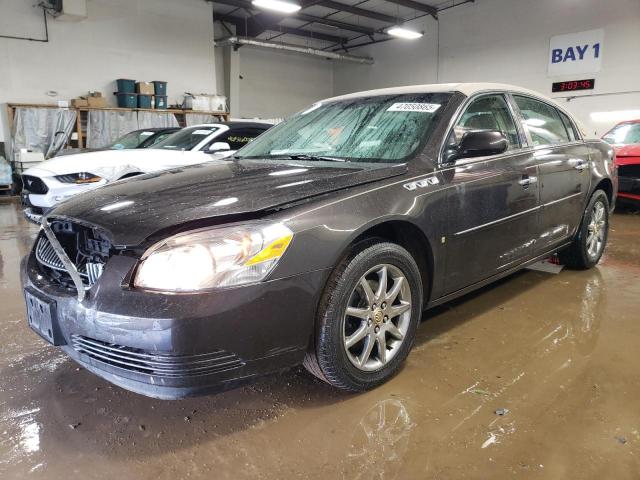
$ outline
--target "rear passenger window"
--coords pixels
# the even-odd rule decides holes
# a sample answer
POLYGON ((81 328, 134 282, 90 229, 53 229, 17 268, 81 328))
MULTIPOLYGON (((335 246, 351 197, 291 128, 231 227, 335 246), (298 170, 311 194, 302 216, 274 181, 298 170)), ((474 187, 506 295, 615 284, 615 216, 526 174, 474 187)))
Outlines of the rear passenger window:
POLYGON ((567 115, 560 111, 559 110, 560 117, 561 117, 567 131, 570 141, 574 141, 579 140, 579 136, 577 134, 574 126, 572 122, 567 115))
POLYGON ((449 144, 453 145, 457 145, 466 131, 475 130, 496 130, 502 132, 507 139, 509 144, 509 149, 520 148, 520 143, 516 126, 505 99, 502 95, 487 95, 473 101, 468 107, 456 125, 449 139, 449 144))
POLYGON ((514 96, 514 99, 519 108, 524 119, 525 126, 529 132, 534 146, 543 145, 551 145, 569 142, 569 136, 558 111, 553 107, 545 103, 528 97, 514 96))

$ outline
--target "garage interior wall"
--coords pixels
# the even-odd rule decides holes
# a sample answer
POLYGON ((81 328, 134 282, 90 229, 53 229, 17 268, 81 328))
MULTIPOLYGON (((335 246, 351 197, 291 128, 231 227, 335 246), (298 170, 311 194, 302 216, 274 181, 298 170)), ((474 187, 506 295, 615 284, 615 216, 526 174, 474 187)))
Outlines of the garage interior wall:
MULTIPOLYGON (((438 23, 428 15, 412 22, 426 33, 417 41, 394 40, 353 50, 353 54, 374 56, 374 66, 337 62, 284 52, 243 47, 236 52, 212 46, 213 30, 210 5, 202 1, 142 0, 87 0, 88 19, 74 23, 49 19, 50 41, 46 43, 0 39, 0 102, 53 102, 57 99, 69 99, 92 90, 101 90, 113 104, 114 79, 119 77, 169 81, 170 103, 180 101, 184 92, 223 93, 232 98, 231 111, 233 117, 284 117, 319 99, 342 93, 388 86, 438 82, 473 81, 496 81, 518 84, 550 95, 551 82, 576 77, 547 77, 547 60, 549 38, 554 35, 601 28, 605 31, 602 71, 584 75, 579 78, 596 78, 596 90, 577 95, 589 95, 566 103, 567 108, 579 117, 592 133, 602 134, 626 112, 640 109, 640 48, 640 4, 639 0, 536 0, 480 0, 441 12, 438 23), (590 94, 636 91, 630 94, 594 96, 590 94), (46 96, 48 90, 59 92, 57 97, 46 96)), ((0 34, 42 38, 44 34, 41 11, 23 0, 0 0, 0 34)), ((0 141, 7 137, 5 108, 0 110, 0 141)))
POLYGON ((640 117, 640 34, 640 0, 477 0, 471 3, 441 12, 438 23, 429 17, 424 17, 413 22, 414 27, 425 30, 425 36, 416 41, 395 40, 353 50, 353 54, 373 56, 376 62, 373 66, 335 63, 334 88, 336 94, 389 86, 439 82, 494 82, 511 83, 529 88, 554 98, 565 94, 551 94, 551 82, 595 77, 595 90, 591 92, 577 92, 576 95, 611 93, 616 95, 589 96, 569 101, 557 99, 580 119, 591 134, 601 135, 617 122, 629 116, 640 117), (547 62, 550 36, 604 28, 602 71, 566 77, 547 77, 547 62), (634 91, 629 95, 616 93, 634 91))
MULTIPOLYGON (((185 91, 201 93, 216 93, 216 74, 215 70, 211 5, 201 1, 147 0, 87 0, 88 18, 77 22, 70 22, 49 18, 49 43, 0 38, 0 105, 8 102, 53 103, 57 100, 68 100, 91 91, 101 91, 111 105, 115 105, 115 78, 168 81, 169 103, 181 102, 185 91), (52 97, 47 95, 47 91, 55 91, 59 95, 52 97)), ((33 8, 35 2, 22 0, 0 0, 0 34, 44 39, 44 28, 41 9, 33 8)), ((8 137, 5 107, 1 111, 0 142, 8 137)))
POLYGON ((242 117, 282 118, 302 109, 316 101, 333 95, 333 62, 328 60, 279 51, 273 51, 243 46, 239 51, 240 56, 239 67, 240 76, 239 85, 240 106, 239 113, 242 117))

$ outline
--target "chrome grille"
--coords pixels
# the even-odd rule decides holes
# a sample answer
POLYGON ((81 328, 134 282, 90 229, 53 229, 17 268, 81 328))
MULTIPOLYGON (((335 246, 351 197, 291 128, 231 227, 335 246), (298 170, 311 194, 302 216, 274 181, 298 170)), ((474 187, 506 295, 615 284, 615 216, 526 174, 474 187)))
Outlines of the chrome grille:
MULTIPOLYGON (((74 264, 85 288, 89 288, 95 284, 100 277, 109 254, 109 243, 90 229, 73 224, 68 221, 56 228, 56 238, 63 243, 63 247, 69 258, 74 264)), ((69 288, 73 287, 73 282, 64 264, 51 243, 43 232, 38 237, 34 251, 36 259, 41 266, 41 270, 57 283, 69 288)))
POLYGON ((87 262, 85 265, 86 273, 89 285, 93 285, 98 279, 101 275, 104 267, 102 263, 87 262))
POLYGON ((105 342, 79 335, 72 335, 72 345, 75 350, 100 362, 116 367, 141 373, 163 377, 180 377, 205 375, 241 367, 246 364, 234 354, 223 350, 217 350, 209 353, 189 355, 176 355, 169 353, 151 352, 144 350, 105 342))
POLYGON ((45 236, 41 236, 37 242, 36 253, 36 257, 39 262, 47 267, 52 268, 58 270, 66 270, 62 262, 59 258, 53 247, 49 241, 45 236))

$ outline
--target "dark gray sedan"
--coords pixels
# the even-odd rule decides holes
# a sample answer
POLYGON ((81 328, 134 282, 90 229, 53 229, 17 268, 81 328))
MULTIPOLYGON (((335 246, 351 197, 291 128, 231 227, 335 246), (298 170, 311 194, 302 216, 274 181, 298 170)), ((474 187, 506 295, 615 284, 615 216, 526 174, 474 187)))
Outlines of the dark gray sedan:
POLYGON ((124 388, 158 398, 175 398, 227 388, 251 377, 302 363, 317 377, 337 387, 357 392, 377 386, 395 374, 411 350, 422 312, 512 273, 557 251, 566 266, 589 269, 598 262, 606 245, 610 207, 615 201, 617 186, 612 147, 599 140, 587 138, 566 110, 533 92, 504 84, 440 84, 377 90, 320 101, 258 137, 227 162, 179 168, 120 181, 66 201, 46 216, 32 251, 22 262, 29 325, 47 341, 59 346, 85 368, 124 388))

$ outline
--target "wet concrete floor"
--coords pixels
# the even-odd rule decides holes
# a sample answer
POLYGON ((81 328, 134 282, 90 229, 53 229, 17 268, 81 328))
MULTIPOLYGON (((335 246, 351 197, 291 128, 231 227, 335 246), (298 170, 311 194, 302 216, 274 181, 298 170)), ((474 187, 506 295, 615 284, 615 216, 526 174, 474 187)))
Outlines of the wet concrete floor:
POLYGON ((22 220, 17 202, 0 200, 0 479, 68 479, 81 478, 164 479, 187 478, 228 479, 258 478, 387 479, 519 478, 640 479, 640 214, 615 213, 608 247, 600 266, 588 272, 564 271, 557 275, 526 271, 426 314, 416 345, 403 370, 390 383, 365 394, 344 394, 314 379, 301 368, 263 378, 252 385, 218 395, 170 402, 146 398, 115 387, 82 369, 28 330, 18 276, 19 258, 27 252, 38 229, 22 220))

